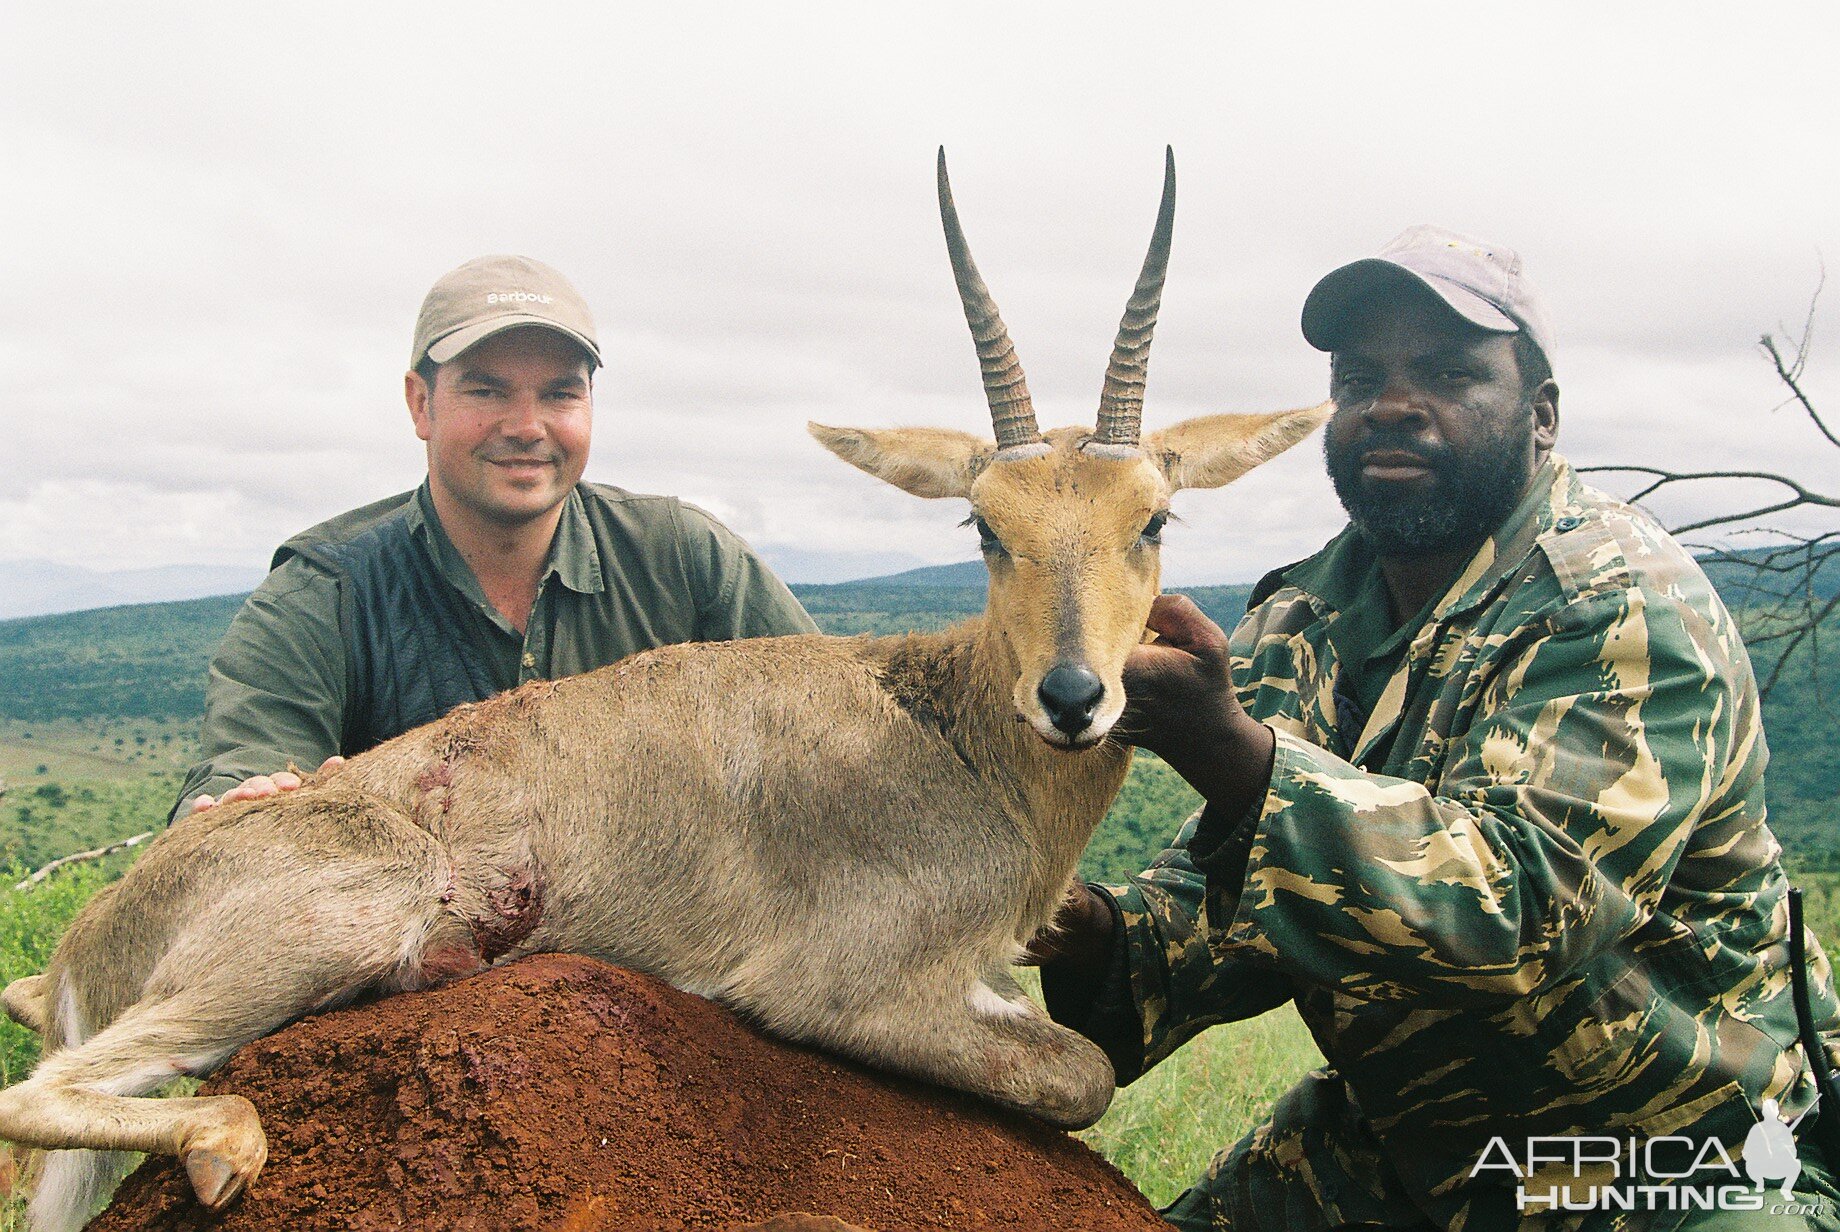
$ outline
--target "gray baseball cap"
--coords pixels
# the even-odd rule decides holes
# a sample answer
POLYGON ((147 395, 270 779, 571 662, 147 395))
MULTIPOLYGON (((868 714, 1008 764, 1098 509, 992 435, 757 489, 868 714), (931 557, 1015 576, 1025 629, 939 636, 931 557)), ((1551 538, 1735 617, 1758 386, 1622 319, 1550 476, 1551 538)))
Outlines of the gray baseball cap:
POLYGON ((1302 313, 1302 330, 1307 341, 1319 350, 1332 351, 1338 347, 1350 308, 1371 294, 1412 281, 1432 291, 1460 317, 1485 330, 1502 333, 1524 332, 1550 360, 1550 333, 1539 297, 1524 275, 1518 253, 1438 227, 1420 224, 1401 233, 1375 256, 1337 268, 1317 282, 1307 298, 1302 313))
POLYGON ((595 368, 602 365, 592 317, 584 300, 557 270, 525 256, 493 255, 476 258, 443 275, 425 297, 418 316, 410 365, 413 369, 425 356, 442 364, 496 333, 521 326, 541 326, 560 332, 586 349, 595 368))

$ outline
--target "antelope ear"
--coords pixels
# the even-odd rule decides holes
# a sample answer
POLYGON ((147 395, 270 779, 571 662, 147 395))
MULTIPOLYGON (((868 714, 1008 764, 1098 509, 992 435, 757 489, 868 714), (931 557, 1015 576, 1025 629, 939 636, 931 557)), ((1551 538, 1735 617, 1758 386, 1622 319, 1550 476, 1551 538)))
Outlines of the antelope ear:
POLYGON ((973 480, 995 452, 995 443, 956 430, 933 428, 858 429, 831 427, 810 421, 807 429, 822 445, 844 461, 914 495, 927 498, 969 497, 973 480))
POLYGON ((1144 437, 1143 449, 1151 459, 1162 467, 1173 491, 1186 488, 1213 488, 1223 486, 1303 440, 1335 411, 1332 401, 1314 407, 1270 414, 1220 414, 1190 419, 1144 437))

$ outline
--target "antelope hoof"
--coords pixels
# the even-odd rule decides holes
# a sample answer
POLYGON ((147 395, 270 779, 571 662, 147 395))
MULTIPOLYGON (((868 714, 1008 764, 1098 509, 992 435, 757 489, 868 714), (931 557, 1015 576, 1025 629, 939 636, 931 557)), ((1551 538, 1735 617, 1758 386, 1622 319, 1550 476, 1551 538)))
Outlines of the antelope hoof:
POLYGON ((186 1152, 183 1160, 199 1203, 207 1209, 214 1211, 223 1209, 241 1193, 249 1178, 239 1173, 235 1164, 229 1156, 206 1148, 199 1148, 186 1152))
POLYGON ((1082 1130, 1096 1123, 1109 1107, 1114 1092, 1108 1087, 1102 1091, 1096 1090, 1071 1097, 1045 1102, 1023 1109, 1039 1119, 1056 1128, 1068 1131, 1082 1130))
POLYGON ((1090 1127, 1107 1111, 1115 1092, 1111 1065, 1101 1056, 1102 1069, 1090 1066, 1055 1075, 1035 1092, 1030 1102, 1019 1105, 1019 1109, 1057 1128, 1072 1131, 1090 1127))
POLYGON ((226 1108, 230 1113, 221 1124, 199 1134, 185 1146, 180 1155, 199 1203, 213 1212, 222 1210, 235 1200, 258 1174, 266 1160, 266 1141, 253 1105, 240 1096, 221 1097, 233 1101, 241 1108, 226 1108))

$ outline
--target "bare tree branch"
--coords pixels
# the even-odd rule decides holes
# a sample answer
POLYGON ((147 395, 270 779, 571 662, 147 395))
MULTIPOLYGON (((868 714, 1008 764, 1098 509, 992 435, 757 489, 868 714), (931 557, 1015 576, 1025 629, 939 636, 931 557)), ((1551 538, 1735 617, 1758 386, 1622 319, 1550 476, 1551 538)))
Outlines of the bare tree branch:
POLYGON ((14 891, 19 892, 42 882, 52 873, 60 868, 82 862, 93 861, 135 846, 153 837, 153 832, 149 831, 106 846, 61 857, 48 863, 14 886, 14 891))
POLYGON ((1793 498, 1773 504, 1718 515, 1670 528, 1671 533, 1679 535, 1713 526, 1734 524, 1805 506, 1813 506, 1840 509, 1840 498, 1811 491, 1795 480, 1773 472, 1726 470, 1691 472, 1678 472, 1647 466, 1633 465, 1603 465, 1578 468, 1582 472, 1623 472, 1653 475, 1655 480, 1628 499, 1637 503, 1671 484, 1720 479, 1758 480, 1772 482, 1788 488, 1795 494, 1793 498))
MULTIPOLYGON (((1785 668, 1802 645, 1808 644, 1812 651, 1818 652, 1818 637, 1822 623, 1840 607, 1840 594, 1835 594, 1811 618, 1778 636, 1787 638, 1787 645, 1780 649, 1764 683, 1760 687, 1760 694, 1766 697, 1780 679, 1785 668)), ((1815 668, 1818 672, 1818 653, 1811 656, 1815 661, 1815 668)))
POLYGON ((1805 369, 1812 343, 1814 318, 1820 295, 1825 284, 1825 266, 1823 260, 1815 289, 1812 294, 1799 338, 1794 338, 1794 360, 1785 362, 1776 338, 1768 333, 1762 336, 1759 344, 1769 356, 1779 378, 1793 395, 1789 400, 1799 404, 1825 438, 1836 447, 1840 447, 1840 438, 1831 430, 1800 385, 1800 378, 1805 369))
POLYGON ((1830 443, 1840 448, 1840 440, 1824 421, 1799 383, 1799 374, 1803 364, 1804 356, 1798 353, 1795 363, 1786 365, 1774 336, 1765 334, 1759 342, 1770 357, 1779 377, 1790 390, 1793 396, 1792 400, 1804 409, 1817 428, 1830 443))
MULTIPOLYGON (((1643 483, 1628 499, 1640 503, 1666 491, 1702 491, 1717 481, 1768 483, 1785 491, 1782 499, 1730 502, 1725 510, 1668 527, 1676 535, 1727 527, 1731 536, 1767 536, 1773 542, 1736 548, 1729 543, 1689 543, 1706 564, 1719 567, 1721 588, 1732 607, 1740 609, 1752 654, 1768 653, 1761 690, 1767 696, 1794 664, 1806 664, 1819 684, 1822 632, 1832 629, 1840 604, 1840 526, 1804 534, 1755 523, 1791 511, 1840 510, 1840 494, 1814 490, 1783 473, 1755 470, 1675 470, 1644 464, 1580 467, 1582 472, 1619 473, 1642 477, 1643 483)), ((1814 404, 1801 382, 1810 356, 1815 310, 1825 279, 1824 267, 1798 337, 1785 327, 1760 339, 1760 346, 1790 396, 1778 406, 1798 405, 1828 445, 1840 450, 1840 437, 1814 404)))

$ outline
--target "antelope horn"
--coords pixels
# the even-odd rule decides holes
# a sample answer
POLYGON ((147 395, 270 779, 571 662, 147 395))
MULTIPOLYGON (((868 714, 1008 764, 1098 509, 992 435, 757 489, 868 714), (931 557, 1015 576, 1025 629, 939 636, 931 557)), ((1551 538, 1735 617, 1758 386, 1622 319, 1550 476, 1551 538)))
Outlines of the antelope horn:
POLYGON ((1136 446, 1139 442, 1149 349, 1158 314, 1172 235, 1175 188, 1173 149, 1166 146, 1165 182, 1158 216, 1148 254, 1120 324, 1105 377, 1094 440, 1102 444, 1136 446))
POLYGON ((939 150, 937 176, 939 202, 951 262, 967 321, 974 339, 999 450, 1041 440, 1026 381, 1004 322, 970 255, 951 194, 943 146, 939 150))

